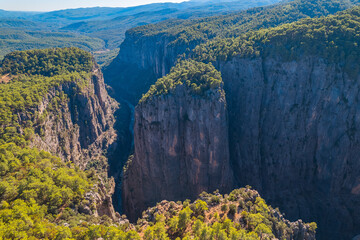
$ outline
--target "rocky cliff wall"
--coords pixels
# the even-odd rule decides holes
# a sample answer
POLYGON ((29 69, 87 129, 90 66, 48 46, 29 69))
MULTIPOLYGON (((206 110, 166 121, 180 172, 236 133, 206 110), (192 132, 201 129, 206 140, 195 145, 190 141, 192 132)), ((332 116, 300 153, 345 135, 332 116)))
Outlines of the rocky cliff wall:
POLYGON ((229 161, 227 118, 226 102, 223 91, 212 90, 206 98, 191 95, 184 86, 178 86, 173 94, 162 96, 157 96, 147 100, 136 107, 134 133, 135 153, 126 171, 123 186, 123 199, 125 212, 131 220, 136 220, 146 208, 164 199, 173 200, 195 199, 202 191, 213 191, 217 189, 224 191, 230 191, 233 187, 233 176, 229 161))
MULTIPOLYGON (((34 123, 35 134, 31 137, 30 146, 47 151, 59 157, 66 162, 72 162, 82 169, 88 169, 95 167, 98 173, 101 177, 98 188, 95 192, 87 194, 90 202, 95 201, 97 206, 96 214, 102 215, 106 214, 115 219, 115 213, 112 203, 111 197, 114 191, 115 185, 112 179, 108 179, 108 165, 106 155, 116 139, 116 133, 113 127, 115 120, 113 114, 118 104, 109 96, 105 88, 103 76, 99 68, 95 65, 92 71, 87 78, 74 79, 74 81, 63 83, 56 87, 52 87, 36 109, 32 109, 32 114, 25 112, 19 115, 19 122, 21 123, 30 120, 34 123)), ((84 213, 90 213, 85 206, 84 213)))
POLYGON ((318 231, 323 239, 349 239, 360 232, 360 169, 359 152, 360 132, 358 128, 360 121, 359 100, 360 102, 360 76, 350 77, 339 64, 331 64, 317 57, 305 57, 289 63, 274 58, 241 59, 236 57, 230 61, 217 63, 218 69, 222 72, 229 109, 229 130, 230 154, 238 182, 241 186, 248 184, 256 188, 273 204, 280 207, 292 219, 302 218, 307 221, 316 221, 319 225, 318 231))
POLYGON ((66 161, 71 161, 82 168, 89 167, 90 159, 99 158, 109 146, 113 143, 116 138, 116 134, 113 128, 114 120, 113 112, 116 107, 116 102, 110 98, 106 91, 104 82, 101 71, 95 66, 90 76, 86 79, 77 79, 71 82, 67 82, 51 89, 36 110, 38 117, 36 120, 36 133, 31 143, 31 145, 50 152, 66 161))

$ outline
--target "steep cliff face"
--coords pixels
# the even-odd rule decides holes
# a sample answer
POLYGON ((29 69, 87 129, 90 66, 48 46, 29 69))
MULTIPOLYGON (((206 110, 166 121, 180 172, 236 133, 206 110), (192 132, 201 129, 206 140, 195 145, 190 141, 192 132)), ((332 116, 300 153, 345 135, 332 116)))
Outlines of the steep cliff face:
POLYGON ((165 34, 153 35, 146 37, 142 36, 142 33, 138 34, 130 32, 127 32, 125 41, 122 44, 123 51, 120 52, 117 59, 127 64, 131 64, 141 69, 149 69, 158 77, 162 76, 169 72, 170 68, 174 65, 175 61, 177 58, 178 54, 183 53, 185 49, 181 48, 175 49, 170 47, 168 44, 177 39, 174 37, 170 37, 165 34))
POLYGON ((106 91, 102 74, 98 67, 94 66, 93 70, 87 79, 78 79, 72 82, 66 82, 58 86, 51 89, 40 104, 34 111, 37 112, 38 119, 36 119, 37 124, 35 129, 36 133, 31 143, 31 145, 47 151, 62 158, 64 161, 71 161, 82 168, 85 169, 92 159, 99 158, 109 146, 113 143, 116 138, 115 132, 113 128, 114 122, 113 112, 116 107, 116 102, 110 98, 106 91))
POLYGON ((213 191, 217 189, 228 192, 233 186, 233 177, 229 162, 227 118, 226 102, 222 91, 213 90, 204 98, 190 94, 184 86, 178 86, 172 95, 157 96, 142 103, 136 107, 135 114, 134 139, 135 143, 135 153, 127 169, 123 185, 123 198, 126 214, 133 220, 140 216, 141 212, 150 206, 164 199, 175 200, 195 199, 198 194, 204 191, 213 191))
MULTIPOLYGON (((335 50, 344 46, 343 42, 331 40, 342 39, 346 34, 340 31, 329 38, 330 32, 320 32, 325 23, 319 22, 319 29, 308 39, 302 40, 300 36, 305 36, 307 29, 312 23, 307 20, 298 25, 304 30, 294 37, 292 30, 281 32, 282 28, 276 28, 281 34, 277 35, 281 49, 299 58, 295 61, 287 62, 278 59, 272 43, 268 44, 271 34, 267 35, 260 31, 259 36, 266 36, 252 50, 260 46, 268 46, 267 51, 253 51, 255 56, 264 52, 263 58, 247 59, 236 57, 227 62, 217 62, 217 67, 223 75, 229 112, 229 128, 230 162, 236 174, 237 182, 241 187, 248 184, 260 190, 266 199, 283 209, 292 219, 303 218, 308 221, 316 221, 320 223, 319 234, 324 239, 348 239, 360 232, 359 225, 359 165, 356 156, 359 149, 357 128, 358 76, 349 76, 340 64, 331 64, 318 56, 325 52, 339 60, 345 51, 340 54, 335 50), (302 45, 312 49, 312 53, 317 53, 318 57, 305 57, 302 45), (323 52, 315 47, 315 42, 330 47, 323 52)), ((174 126, 169 123, 177 122, 176 118, 169 118, 169 110, 159 113, 163 101, 170 101, 172 96, 153 98, 153 105, 140 105, 136 112, 135 139, 135 155, 126 175, 124 187, 125 191, 124 196, 125 205, 132 218, 145 207, 133 199, 144 199, 160 193, 149 186, 152 191, 148 192, 139 188, 154 180, 158 189, 164 186, 171 186, 159 176, 164 175, 163 163, 158 166, 147 158, 162 160, 161 153, 171 150, 173 138, 165 137, 168 132, 173 133, 174 126), (166 119, 154 120, 152 124, 140 119, 151 119, 155 116, 165 116, 166 119), (143 176, 143 181, 131 176, 143 176), (142 159, 138 158, 137 153, 143 155, 142 159), (141 142, 141 146, 136 146, 137 141, 141 142), (158 143, 165 139, 166 144, 158 143)), ((185 51, 173 49, 170 55, 167 48, 174 39, 164 34, 136 39, 129 35, 114 65, 123 72, 117 76, 109 74, 110 84, 117 87, 117 94, 133 102, 140 98, 154 80, 168 71, 170 63, 176 61, 173 57, 185 51), (128 60, 131 64, 125 65, 128 60)), ((231 50, 240 54, 255 38, 250 37, 251 41, 227 51, 226 44, 231 45, 237 39, 231 39, 221 46, 222 39, 217 43, 208 45, 209 55, 216 55, 216 50, 224 59, 231 50)), ((295 15, 293 20, 301 18, 309 8, 302 5, 300 1, 294 1, 300 16, 295 15)), ((244 32, 257 27, 250 25, 238 30, 244 32)), ((271 19, 271 13, 267 12, 260 19, 271 19)), ((330 21, 327 27, 332 28, 336 21, 330 21)), ((332 1, 320 1, 331 5, 332 1)), ((285 22, 279 20, 274 26, 285 22)), ((347 26, 357 25, 348 22, 347 26)), ((353 38, 347 42, 356 42, 353 38)), ((172 195, 169 192, 165 199, 172 195)), ((313 1, 305 1, 311 5, 313 1)))
POLYGON ((85 79, 81 78, 71 81, 67 81, 55 87, 51 88, 37 107, 25 112, 18 114, 20 125, 25 125, 29 120, 34 123, 35 134, 32 135, 29 143, 31 147, 35 147, 39 149, 47 151, 67 162, 71 162, 83 169, 96 168, 101 177, 99 180, 100 184, 94 191, 87 194, 88 201, 96 203, 97 208, 95 212, 91 212, 89 206, 83 206, 83 212, 87 214, 103 215, 107 215, 115 219, 115 213, 112 203, 111 197, 114 192, 115 184, 112 179, 108 179, 108 164, 106 158, 106 154, 116 139, 116 133, 113 127, 115 120, 113 114, 118 104, 109 97, 105 88, 104 80, 101 72, 97 65, 94 65, 92 70, 85 79))
POLYGON ((300 217, 304 220, 318 221, 320 235, 329 239, 349 239, 360 232, 360 163, 358 159, 360 135, 357 127, 360 123, 359 99, 360 76, 350 77, 339 64, 331 64, 318 57, 307 57, 288 63, 272 57, 261 59, 247 59, 235 58, 231 61, 218 63, 225 85, 229 107, 229 131, 231 160, 235 167, 237 180, 241 185, 250 184, 260 191, 265 198, 285 211, 288 217, 294 219, 300 217))

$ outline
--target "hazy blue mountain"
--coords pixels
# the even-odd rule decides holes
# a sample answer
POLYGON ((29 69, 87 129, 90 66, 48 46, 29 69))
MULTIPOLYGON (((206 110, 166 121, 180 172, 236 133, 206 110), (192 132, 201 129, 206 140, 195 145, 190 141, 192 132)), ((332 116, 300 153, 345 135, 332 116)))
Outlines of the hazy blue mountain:
POLYGON ((153 4, 127 9, 123 9, 121 16, 112 19, 91 21, 85 20, 71 24, 62 28, 64 30, 83 33, 93 37, 103 39, 106 43, 107 48, 112 49, 116 48, 120 45, 124 38, 126 30, 133 27, 154 23, 170 19, 187 19, 211 16, 219 14, 224 14, 249 8, 253 7, 262 6, 278 2, 280 0, 244 0, 242 1, 238 1, 215 3, 220 1, 200 2, 194 1, 177 4, 172 3, 160 4, 153 4), (147 11, 138 12, 136 11, 148 9, 147 11))
POLYGON ((39 14, 39 12, 33 12, 17 11, 8 11, 0 9, 0 18, 24 18, 32 16, 39 14))

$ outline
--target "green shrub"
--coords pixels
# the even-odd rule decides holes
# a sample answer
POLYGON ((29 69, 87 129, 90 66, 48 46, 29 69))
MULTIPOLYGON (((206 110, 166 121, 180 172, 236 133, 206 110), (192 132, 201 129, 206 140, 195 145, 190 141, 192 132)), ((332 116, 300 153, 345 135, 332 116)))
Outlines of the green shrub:
POLYGON ((225 204, 221 206, 221 211, 226 212, 228 209, 228 205, 225 204))
POLYGON ((237 206, 234 204, 230 204, 229 207, 229 214, 234 215, 237 213, 237 206))

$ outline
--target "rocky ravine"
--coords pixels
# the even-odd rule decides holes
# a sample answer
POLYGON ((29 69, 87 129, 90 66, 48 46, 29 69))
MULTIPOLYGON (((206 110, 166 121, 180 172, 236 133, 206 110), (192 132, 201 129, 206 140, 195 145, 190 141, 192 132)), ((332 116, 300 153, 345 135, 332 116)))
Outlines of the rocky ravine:
POLYGON ((360 132, 357 128, 360 124, 360 111, 359 107, 360 95, 360 75, 353 79, 337 64, 330 64, 318 57, 304 57, 296 61, 284 62, 273 57, 269 58, 244 59, 236 58, 228 62, 219 62, 217 67, 222 73, 229 106, 229 136, 231 161, 234 165, 235 175, 240 185, 248 184, 259 190, 262 195, 273 204, 285 211, 290 219, 301 219, 318 222, 320 235, 325 239, 349 239, 360 233, 360 169, 359 152, 360 132))
POLYGON ((123 186, 123 199, 125 212, 131 220, 136 220, 146 208, 153 205, 162 200, 177 200, 194 199, 203 191, 213 191, 217 189, 229 192, 233 187, 233 175, 230 168, 229 159, 227 117, 226 101, 223 92, 214 90, 205 98, 192 95, 182 85, 177 87, 173 94, 154 97, 143 102, 136 107, 134 133, 135 153, 126 171, 123 186))

